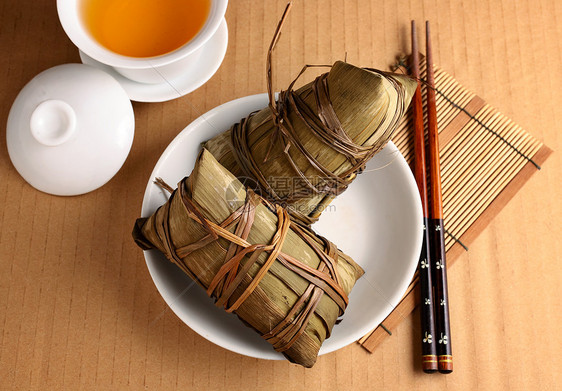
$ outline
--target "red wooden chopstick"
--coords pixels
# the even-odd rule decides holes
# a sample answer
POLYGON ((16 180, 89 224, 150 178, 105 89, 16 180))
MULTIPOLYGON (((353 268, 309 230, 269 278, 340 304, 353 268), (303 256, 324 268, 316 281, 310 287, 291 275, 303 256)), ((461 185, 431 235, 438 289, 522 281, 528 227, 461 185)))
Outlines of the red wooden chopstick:
POLYGON ((453 371, 453 359, 451 345, 451 339, 449 319, 449 311, 444 234, 443 213, 441 187, 438 129, 437 124, 435 89, 429 21, 426 21, 426 59, 427 93, 428 129, 430 188, 431 199, 430 206, 430 220, 428 228, 433 236, 432 244, 433 278, 435 302, 437 352, 439 373, 449 373, 453 371))
MULTIPOLYGON (((429 216, 427 190, 425 151, 425 140, 421 88, 419 83, 413 98, 414 142, 414 150, 415 158, 414 173, 421 199, 423 212, 423 225, 424 229, 422 247, 419 263, 419 277, 421 294, 420 315, 422 338, 422 368, 424 372, 431 373, 438 371, 438 365, 436 347, 433 292, 430 251, 429 245, 431 238, 428 228, 429 224, 429 216)), ((419 62, 419 54, 415 22, 411 21, 412 57, 411 70, 412 76, 418 80, 420 79, 419 62)))

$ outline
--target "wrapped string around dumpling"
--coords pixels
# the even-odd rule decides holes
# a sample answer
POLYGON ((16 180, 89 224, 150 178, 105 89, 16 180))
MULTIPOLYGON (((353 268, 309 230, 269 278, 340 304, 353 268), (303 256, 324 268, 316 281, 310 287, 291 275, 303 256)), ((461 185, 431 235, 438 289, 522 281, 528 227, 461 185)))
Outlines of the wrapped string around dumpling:
POLYGON ((252 191, 248 190, 207 151, 203 149, 191 175, 180 182, 167 201, 150 217, 137 220, 133 234, 136 242, 144 249, 156 248, 207 291, 210 296, 216 298, 216 304, 229 312, 233 312, 247 325, 251 327, 291 361, 307 367, 314 364, 323 341, 329 337, 337 318, 343 314, 348 302, 348 296, 357 279, 363 274, 362 268, 329 241, 291 219, 286 210, 265 200, 252 191))

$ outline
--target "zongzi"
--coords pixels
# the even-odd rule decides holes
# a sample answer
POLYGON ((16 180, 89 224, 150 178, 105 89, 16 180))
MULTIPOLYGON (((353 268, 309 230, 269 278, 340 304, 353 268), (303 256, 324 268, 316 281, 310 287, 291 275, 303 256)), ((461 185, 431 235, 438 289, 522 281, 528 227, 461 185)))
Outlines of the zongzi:
POLYGON ((235 314, 247 325, 254 329, 291 361, 307 367, 314 365, 322 342, 328 338, 338 317, 342 315, 348 302, 348 296, 357 279, 363 274, 362 268, 329 241, 290 219, 286 210, 265 200, 252 191, 248 190, 207 151, 203 149, 190 176, 183 179, 171 193, 169 200, 150 217, 137 220, 133 233, 136 243, 144 249, 156 248, 205 289, 218 305, 235 314))
POLYGON ((272 202, 286 206, 293 217, 306 224, 314 222, 328 202, 347 188, 356 175, 362 171, 367 161, 386 145, 407 109, 417 85, 416 81, 406 76, 357 67, 345 62, 337 61, 330 70, 294 92, 292 83, 287 90, 280 93, 275 103, 270 92, 270 105, 259 112, 251 114, 225 132, 206 142, 205 146, 225 168, 240 178, 249 178, 255 182, 257 190, 272 202))

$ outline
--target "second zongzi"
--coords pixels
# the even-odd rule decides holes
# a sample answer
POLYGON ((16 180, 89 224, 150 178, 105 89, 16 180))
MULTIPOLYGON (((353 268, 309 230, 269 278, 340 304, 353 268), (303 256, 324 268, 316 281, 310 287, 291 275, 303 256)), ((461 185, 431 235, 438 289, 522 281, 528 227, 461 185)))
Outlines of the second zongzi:
POLYGON ((357 67, 345 62, 337 61, 328 72, 295 91, 292 83, 287 90, 280 93, 277 101, 273 102, 270 94, 270 105, 259 112, 251 114, 225 132, 206 142, 205 146, 217 159, 224 166, 239 178, 249 178, 255 182, 260 193, 272 202, 286 206, 293 217, 306 224, 314 223, 328 202, 346 189, 370 158, 385 146, 405 113, 417 85, 416 81, 406 76, 357 67))
POLYGON ((207 291, 208 295, 216 299, 216 304, 237 315, 247 325, 254 329, 278 351, 282 353, 291 361, 307 367, 314 364, 323 341, 329 337, 337 318, 343 314, 348 302, 348 296, 356 281, 363 273, 362 268, 329 241, 290 219, 286 210, 277 205, 273 205, 253 192, 248 190, 207 151, 203 150, 199 156, 192 174, 180 182, 167 201, 150 217, 137 220, 133 233, 136 243, 144 249, 156 248, 207 291))

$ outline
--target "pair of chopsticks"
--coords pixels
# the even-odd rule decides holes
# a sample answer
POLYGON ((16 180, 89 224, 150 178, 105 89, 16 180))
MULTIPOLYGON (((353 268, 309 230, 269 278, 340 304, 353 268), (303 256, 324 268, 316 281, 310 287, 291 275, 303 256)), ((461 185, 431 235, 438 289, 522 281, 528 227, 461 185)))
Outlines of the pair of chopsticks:
MULTIPOLYGON (((419 273, 421 292, 420 312, 422 332, 422 368, 424 372, 431 373, 438 370, 442 373, 450 373, 453 369, 448 303, 444 232, 440 173, 439 150, 433 65, 429 22, 426 22, 426 49, 427 101, 429 158, 430 200, 428 200, 428 189, 426 176, 425 141, 421 88, 419 83, 413 99, 415 168, 414 173, 421 197, 424 219, 424 234, 419 266, 419 273)), ((412 76, 420 81, 419 55, 415 23, 412 20, 412 76)))

